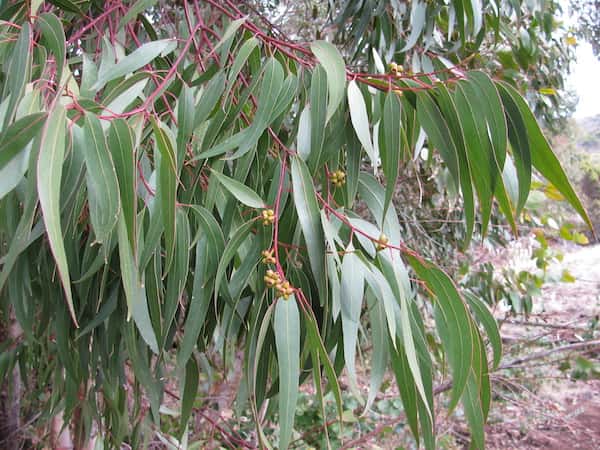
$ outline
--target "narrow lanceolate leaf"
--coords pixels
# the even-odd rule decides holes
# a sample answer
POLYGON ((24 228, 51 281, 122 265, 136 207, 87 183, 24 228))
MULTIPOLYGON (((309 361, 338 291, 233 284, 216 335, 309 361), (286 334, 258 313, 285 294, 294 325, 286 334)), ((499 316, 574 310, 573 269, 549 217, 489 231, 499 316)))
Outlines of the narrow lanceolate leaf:
MULTIPOLYGON (((181 170, 187 149, 187 145, 193 133, 195 119, 194 98, 192 89, 188 86, 184 84, 183 88, 178 100, 178 112, 176 148, 177 162, 176 166, 180 172, 181 170)), ((179 172, 177 174, 179 177, 179 172)))
MULTIPOLYGON (((215 287, 214 294, 216 300, 220 292, 220 286, 229 264, 237 253, 240 247, 249 235, 251 227, 255 224, 255 220, 251 219, 236 229, 223 251, 219 256, 220 260, 219 261, 215 278, 215 287)), ((229 289, 222 289, 228 296, 229 294, 229 289)))
POLYGON ((48 13, 43 13, 38 17, 37 21, 40 25, 41 31, 49 50, 54 54, 56 65, 56 73, 55 78, 57 83, 61 83, 63 68, 65 63, 66 47, 64 29, 59 19, 54 14, 48 13))
POLYGON ((0 170, 2 170, 10 161, 24 150, 29 142, 35 138, 46 122, 47 113, 39 112, 23 117, 16 121, 12 124, 0 134, 0 170))
POLYGON ((414 47, 424 28, 426 20, 427 2, 415 1, 412 4, 410 18, 411 30, 410 34, 402 51, 404 52, 414 47))
POLYGON ((508 127, 508 135, 512 150, 513 161, 517 172, 518 186, 518 198, 516 208, 516 213, 519 214, 526 202, 530 188, 532 173, 531 148, 529 140, 528 131, 519 107, 516 102, 516 98, 511 95, 510 91, 504 88, 500 83, 498 86, 506 115, 508 127))
POLYGON ((125 221, 129 240, 135 255, 136 243, 136 216, 137 212, 136 191, 136 160, 133 141, 133 133, 127 122, 122 119, 116 119, 111 121, 108 136, 108 146, 111 152, 119 184, 121 204, 122 211, 125 221))
POLYGON ((311 109, 307 104, 302 111, 299 118, 297 141, 297 150, 300 157, 306 162, 311 154, 311 141, 312 137, 311 130, 311 109))
POLYGON ((408 260, 419 278, 423 280, 435 296, 435 319, 437 328, 451 368, 453 386, 449 410, 454 409, 461 397, 466 386, 471 369, 474 351, 474 345, 472 331, 473 324, 463 300, 452 281, 444 272, 432 263, 423 261, 409 255, 408 260))
POLYGON ((177 186, 175 153, 170 140, 166 133, 155 119, 152 119, 152 126, 155 134, 156 144, 160 154, 160 163, 158 169, 158 176, 157 195, 159 199, 161 215, 163 223, 166 252, 166 261, 163 273, 167 274, 173 261, 175 245, 176 221, 176 200, 177 186))
POLYGON ((540 129, 532 113, 523 99, 511 86, 505 83, 501 83, 497 86, 503 91, 504 98, 509 96, 518 108, 527 131, 530 144, 531 156, 531 161, 534 167, 563 194, 567 200, 586 222, 591 229, 593 229, 592 223, 586 211, 574 190, 557 158, 551 149, 546 139, 540 129))
POLYGON ((218 43, 214 46, 213 51, 214 52, 222 45, 228 41, 236 32, 243 24, 246 20, 246 17, 244 17, 233 21, 229 24, 218 43))
POLYGON ((251 37, 250 39, 246 40, 237 53, 235 59, 227 76, 229 84, 225 97, 229 93, 240 72, 253 50, 259 45, 260 41, 255 37, 251 37))
POLYGON ((77 327, 77 320, 73 305, 69 271, 65 251, 60 215, 60 188, 63 162, 65 153, 66 123, 66 111, 58 104, 50 114, 43 131, 37 169, 37 185, 40 204, 49 242, 64 290, 67 303, 72 319, 77 327))
POLYGON ((341 301, 342 329, 343 335, 345 364, 347 369, 351 388, 354 394, 358 399, 362 400, 358 387, 355 362, 356 356, 356 349, 358 341, 358 332, 360 325, 360 319, 363 299, 364 283, 364 275, 361 262, 355 252, 353 247, 349 246, 343 259, 341 270, 341 301))
POLYGON ((154 353, 158 353, 158 344, 151 321, 148 308, 146 293, 144 286, 140 279, 137 264, 130 243, 125 220, 122 213, 119 218, 118 229, 118 242, 121 277, 128 307, 128 317, 132 317, 143 339, 154 353))
POLYGON ((428 92, 417 92, 417 116, 431 143, 439 151, 447 166, 457 187, 460 186, 463 196, 465 217, 467 228, 464 246, 467 246, 473 233, 475 218, 474 202, 470 170, 466 154, 462 125, 456 113, 455 107, 445 87, 442 86, 436 91, 442 110, 438 106, 428 92))
POLYGON ((491 346, 493 350, 493 369, 497 368, 500 362, 502 355, 502 342, 497 322, 487 305, 473 294, 467 292, 465 294, 465 298, 477 321, 484 329, 488 337, 491 346))
POLYGON ((216 273, 220 258, 223 254, 225 245, 221 229, 214 217, 208 210, 198 206, 192 206, 190 210, 196 214, 200 237, 197 242, 192 293, 189 310, 184 329, 184 334, 177 357, 178 364, 183 368, 194 349, 210 304, 212 293, 209 283, 216 273))
POLYGON ((314 185, 308 169, 305 163, 299 158, 293 156, 291 164, 293 195, 300 225, 306 242, 311 268, 318 285, 320 295, 324 302, 326 293, 324 260, 325 250, 323 231, 320 222, 320 210, 318 206, 314 185))
POLYGON ((181 404, 180 429, 181 427, 180 437, 185 432, 188 420, 191 414, 196 397, 199 383, 199 369, 195 358, 193 356, 187 361, 185 372, 183 392, 181 404))
POLYGON ((311 49, 319 62, 324 68, 327 74, 328 93, 329 93, 326 121, 328 122, 339 106, 344 96, 346 82, 345 69, 345 64, 341 55, 335 46, 325 41, 316 41, 311 44, 311 49))
POLYGON ((98 74, 98 78, 96 82, 91 88, 94 92, 99 90, 108 82, 133 72, 154 60, 159 55, 169 53, 175 49, 178 42, 174 39, 163 39, 165 40, 152 41, 142 45, 130 54, 126 56, 114 65, 107 64, 102 66, 98 74))
POLYGON ((425 131, 430 142, 439 151, 457 186, 459 182, 459 171, 458 152, 449 128, 439 109, 431 97, 427 92, 417 93, 417 106, 416 108, 418 120, 425 131))
POLYGON ((96 242, 103 243, 107 241, 118 220, 120 208, 119 185, 114 165, 106 141, 102 127, 98 118, 92 114, 87 114, 83 128, 85 146, 84 151, 86 167, 86 178, 88 194, 90 217, 96 238, 96 242))
POLYGON ((369 392, 364 411, 368 411, 380 390, 388 366, 389 356, 389 340, 386 328, 386 319, 385 310, 381 302, 377 301, 371 294, 369 304, 369 314, 371 325, 371 338, 373 349, 370 367, 371 371, 369 387, 369 392))
POLYGON ((343 408, 341 390, 338 382, 337 375, 331 362, 327 351, 323 343, 323 341, 319 333, 317 323, 312 310, 304 309, 304 316, 306 321, 307 331, 307 338, 311 343, 311 350, 314 349, 319 352, 320 360, 324 367, 326 376, 327 376, 330 388, 334 396, 336 403, 339 419, 340 427, 342 424, 343 420, 343 408))
POLYGON ((5 91, 4 94, 7 94, 6 89, 8 89, 10 96, 4 118, 4 129, 12 120, 17 108, 18 103, 21 99, 26 85, 29 81, 31 76, 31 69, 32 49, 30 45, 31 41, 31 29, 29 22, 25 21, 22 25, 18 38, 14 46, 11 58, 5 72, 7 77, 4 87, 5 91))
POLYGON ((364 98, 356 82, 353 79, 348 85, 348 102, 351 120, 353 126, 358 138, 369 157, 373 166, 376 167, 378 155, 376 155, 371 136, 366 106, 364 98))
POLYGON ((176 240, 174 260, 168 278, 165 299, 162 309, 163 323, 162 327, 163 333, 161 346, 163 349, 169 335, 166 331, 170 329, 174 319, 186 284, 189 268, 189 258, 190 236, 189 222, 187 212, 182 209, 178 209, 176 219, 176 240))
POLYGON ((212 173, 215 178, 240 202, 252 208, 264 208, 265 204, 258 194, 242 183, 234 179, 224 175, 223 174, 213 170, 212 173))
POLYGON ((478 195, 482 218, 482 233, 485 234, 488 226, 496 181, 499 176, 499 172, 492 149, 489 143, 487 122, 480 120, 483 114, 478 105, 470 100, 467 93, 473 91, 471 82, 459 82, 453 94, 453 99, 463 127, 466 152, 472 171, 472 179, 478 195))
POLYGON ((394 192, 396 183, 398 176, 403 148, 403 131, 401 119, 401 105, 396 93, 390 92, 386 97, 380 134, 384 137, 379 141, 380 147, 382 166, 386 179, 386 190, 383 216, 385 217, 394 192))
POLYGON ((482 72, 476 71, 472 71, 468 73, 468 78, 474 82, 478 89, 476 94, 469 96, 470 102, 479 104, 478 110, 483 112, 483 116, 477 118, 480 120, 484 117, 487 124, 489 136, 499 171, 503 171, 508 141, 508 134, 506 120, 498 91, 495 85, 488 75, 482 72))
MULTIPOLYGON (((399 335, 401 335, 404 355, 406 359, 417 392, 424 406, 426 412, 430 420, 433 418, 433 412, 429 406, 428 397, 428 392, 419 361, 424 358, 423 350, 418 347, 417 336, 413 335, 413 327, 410 309, 411 305, 409 300, 410 288, 407 270, 401 260, 393 261, 392 257, 380 253, 377 257, 384 278, 387 283, 400 307, 399 311, 395 311, 394 318, 388 318, 388 323, 393 319, 395 324, 398 317, 399 319, 399 335)), ((394 347, 396 344, 396 333, 390 334, 394 347)))
POLYGON ((300 351, 300 327, 299 314, 295 297, 291 296, 287 301, 281 298, 276 303, 273 326, 274 330, 279 370, 279 430, 280 434, 279 449, 286 450, 289 446, 291 439, 297 402, 300 371, 299 365, 300 351))
POLYGON ((466 224, 465 240, 463 246, 467 247, 473 234, 475 219, 475 204, 473 184, 471 172, 471 163, 469 159, 467 147, 472 143, 467 141, 464 133, 465 127, 463 121, 464 117, 458 112, 454 101, 445 85, 439 85, 434 94, 439 105, 441 111, 448 125, 456 147, 459 167, 459 178, 463 201, 463 206, 466 224))
POLYGON ((310 146, 309 150, 310 158, 308 159, 312 168, 318 167, 321 156, 325 133, 325 127, 327 110, 327 76, 322 65, 317 65, 312 73, 310 91, 310 108, 309 110, 310 116, 308 121, 310 125, 310 146))

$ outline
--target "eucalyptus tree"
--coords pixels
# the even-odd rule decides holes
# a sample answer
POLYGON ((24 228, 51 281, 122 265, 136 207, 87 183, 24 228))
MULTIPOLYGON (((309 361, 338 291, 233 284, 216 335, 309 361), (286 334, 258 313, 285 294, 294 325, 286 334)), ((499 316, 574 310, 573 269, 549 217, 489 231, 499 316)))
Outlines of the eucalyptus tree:
POLYGON ((450 276, 405 241, 393 197, 403 173, 413 168, 425 145, 436 153, 428 160, 445 172, 447 186, 461 193, 465 231, 462 246, 467 247, 476 227, 484 235, 496 208, 515 231, 535 173, 549 180, 589 224, 588 217, 516 84, 488 68, 503 58, 476 53, 481 46, 503 41, 515 22, 514 8, 537 8, 514 2, 330 2, 331 9, 317 8, 335 33, 333 40, 293 41, 260 12, 263 4, 213 0, 171 3, 148 0, 109 2, 58 0, 2 3, 0 27, 0 265, 0 297, 5 319, 14 316, 23 333, 3 343, 0 375, 6 379, 18 367, 26 387, 22 415, 42 427, 58 414, 67 423, 77 448, 90 440, 113 449, 125 443, 136 449, 154 435, 168 442, 186 443, 192 415, 202 415, 206 404, 197 396, 200 379, 218 359, 218 370, 229 371, 240 351, 244 358, 235 411, 251 413, 257 431, 243 441, 219 426, 228 445, 287 448, 294 435, 294 419, 300 383, 312 383, 327 424, 327 398, 333 398, 341 423, 343 408, 339 377, 345 367, 351 389, 366 411, 372 404, 388 369, 395 374, 408 425, 415 439, 427 448, 435 448, 435 385, 445 373, 451 382, 444 405, 447 413, 462 405, 474 447, 484 447, 483 427, 492 401, 489 374, 501 361, 501 342, 491 311, 478 297, 463 296, 450 276), (371 341, 370 389, 366 398, 358 386, 356 360, 361 328, 371 341), (275 438, 263 429, 271 419, 279 425, 275 438), (177 426, 164 415, 177 404, 177 426))

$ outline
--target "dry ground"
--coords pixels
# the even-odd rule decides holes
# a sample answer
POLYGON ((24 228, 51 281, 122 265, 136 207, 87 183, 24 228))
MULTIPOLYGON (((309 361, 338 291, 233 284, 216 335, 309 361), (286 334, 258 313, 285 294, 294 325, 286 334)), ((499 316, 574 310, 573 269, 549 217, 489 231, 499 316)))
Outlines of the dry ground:
MULTIPOLYGON (((514 373, 502 373, 495 378, 501 387, 496 390, 497 400, 494 404, 488 428, 488 447, 492 449, 600 449, 600 380, 574 381, 569 376, 570 371, 562 372, 558 370, 559 362, 533 361, 526 370, 514 373)), ((600 314, 600 245, 564 249, 565 257, 562 264, 552 269, 556 271, 566 268, 578 279, 575 283, 550 282, 543 290, 530 320, 546 326, 529 326, 520 324, 502 326, 502 335, 508 337, 509 344, 507 350, 520 341, 542 341, 558 346, 582 341, 590 322, 600 314)), ((585 356, 598 364, 600 353, 596 346, 596 351, 585 356)), ((559 359, 569 354, 556 354, 554 359, 559 359)))

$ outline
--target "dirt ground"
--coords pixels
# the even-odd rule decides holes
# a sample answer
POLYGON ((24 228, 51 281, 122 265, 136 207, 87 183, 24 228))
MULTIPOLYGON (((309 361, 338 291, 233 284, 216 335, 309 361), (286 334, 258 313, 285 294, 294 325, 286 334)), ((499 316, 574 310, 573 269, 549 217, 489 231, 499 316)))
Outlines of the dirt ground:
MULTIPOLYGON (((567 355, 572 366, 578 354, 560 353, 541 361, 533 361, 524 371, 504 371, 494 377, 496 383, 495 398, 487 431, 487 446, 491 449, 549 449, 553 450, 574 449, 600 449, 600 380, 572 380, 572 368, 561 371, 558 367, 567 355)), ((600 315, 600 245, 564 248, 565 256, 563 262, 550 269, 556 272, 568 269, 576 278, 575 283, 551 282, 545 286, 529 320, 538 324, 534 326, 521 323, 503 324, 501 333, 506 342, 505 351, 509 353, 516 349, 526 341, 543 343, 545 349, 579 342, 590 338, 589 324, 600 315)), ((584 356, 597 364, 600 360, 600 352, 597 347, 584 356)))

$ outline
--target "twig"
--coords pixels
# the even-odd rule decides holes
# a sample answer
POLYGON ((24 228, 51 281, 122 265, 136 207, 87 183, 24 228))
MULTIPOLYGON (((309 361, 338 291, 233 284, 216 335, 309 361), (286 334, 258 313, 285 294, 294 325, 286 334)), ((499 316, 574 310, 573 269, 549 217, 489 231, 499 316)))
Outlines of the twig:
POLYGON ((595 341, 580 342, 566 345, 561 347, 557 347, 549 350, 538 352, 532 354, 500 365, 497 370, 502 370, 510 368, 514 368, 519 366, 526 362, 538 359, 542 359, 556 353, 582 349, 600 347, 600 340, 593 340, 595 341))
POLYGON ((503 321, 503 324, 518 325, 549 328, 562 330, 565 329, 580 331, 587 331, 588 329, 584 327, 576 327, 569 325, 580 320, 578 320, 565 324, 557 324, 537 322, 532 322, 516 320, 511 320, 509 321, 503 321))

